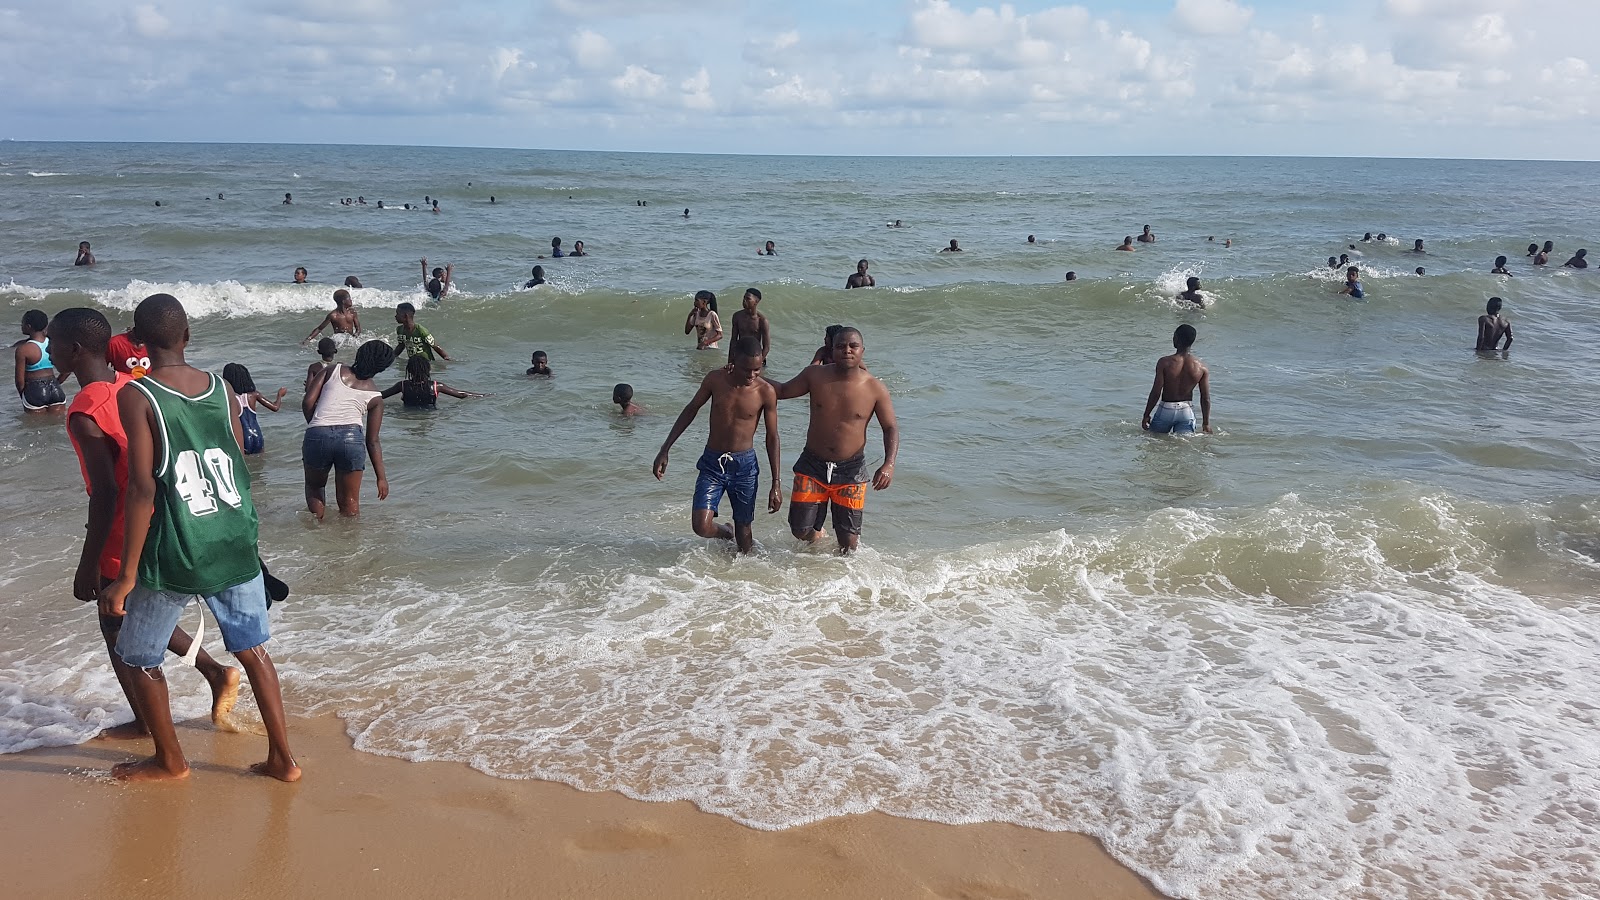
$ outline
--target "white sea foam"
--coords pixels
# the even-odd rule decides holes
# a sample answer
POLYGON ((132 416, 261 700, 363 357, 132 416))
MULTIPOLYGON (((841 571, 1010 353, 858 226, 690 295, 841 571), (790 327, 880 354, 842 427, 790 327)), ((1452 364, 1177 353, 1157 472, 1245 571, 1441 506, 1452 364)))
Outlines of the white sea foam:
POLYGON ((73 173, 53 172, 39 172, 29 171, 28 174, 33 177, 55 177, 71 175, 73 173))
MULTIPOLYGON (((135 280, 123 288, 91 293, 95 303, 109 308, 130 311, 147 296, 157 293, 168 293, 180 299, 191 318, 202 318, 211 316, 244 317, 295 311, 332 309, 332 293, 339 288, 333 285, 245 284, 235 281, 154 283, 135 280)), ((371 288, 351 289, 353 303, 359 308, 390 307, 404 301, 419 303, 427 298, 419 286, 416 291, 394 291, 371 288)))

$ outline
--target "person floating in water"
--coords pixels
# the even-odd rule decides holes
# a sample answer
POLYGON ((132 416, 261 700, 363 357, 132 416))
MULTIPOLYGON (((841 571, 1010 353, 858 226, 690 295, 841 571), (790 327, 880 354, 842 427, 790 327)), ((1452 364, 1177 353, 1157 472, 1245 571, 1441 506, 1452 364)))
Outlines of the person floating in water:
POLYGON ((1341 291, 1341 295, 1348 295, 1355 299, 1364 299, 1364 290, 1359 279, 1359 268, 1355 266, 1349 266, 1346 273, 1346 283, 1341 291))
POLYGON ((357 335, 360 330, 358 313, 353 306, 352 298, 349 290, 342 288, 332 293, 335 307, 303 341, 302 345, 308 344, 312 339, 317 337, 326 328, 331 328, 334 334, 357 335))
POLYGON ((868 259, 859 259, 855 272, 847 278, 846 289, 875 287, 875 279, 868 273, 869 263, 868 259))
POLYGON ((1329 269, 1334 270, 1338 269, 1340 264, 1338 258, 1333 256, 1327 258, 1327 262, 1329 269))
POLYGON ((553 377, 553 371, 549 368, 548 355, 544 350, 535 350, 531 356, 531 366, 525 374, 531 377, 553 377))
POLYGON ((940 250, 941 253, 948 252, 963 252, 956 239, 951 239, 948 246, 940 250))
POLYGON ((1192 325, 1184 324, 1177 327, 1172 338, 1175 352, 1158 360, 1153 384, 1143 414, 1141 428, 1152 433, 1191 434, 1196 430, 1192 403, 1194 389, 1199 388, 1203 433, 1211 434, 1210 414, 1209 373, 1205 365, 1190 352, 1198 334, 1192 325))
POLYGON ((1547 240, 1534 257, 1534 265, 1544 265, 1548 263, 1550 255, 1553 251, 1553 242, 1547 240))
POLYGON ((763 256, 776 256, 775 243, 774 241, 768 240, 762 249, 758 251, 758 255, 763 256))
POLYGON ((1526 257, 1530 258, 1538 256, 1539 246, 1537 243, 1529 243, 1527 250, 1526 257))
POLYGON ((1494 267, 1491 271, 1491 274, 1502 275, 1509 277, 1514 277, 1507 268, 1507 257, 1502 255, 1496 257, 1494 267))
POLYGON ((1508 351, 1513 339, 1511 323, 1501 315, 1503 300, 1498 297, 1491 297, 1486 303, 1486 314, 1479 316, 1476 351, 1482 353, 1493 352, 1503 349, 1508 351), (1500 347, 1500 340, 1504 338, 1504 347, 1500 347))
POLYGON ((1563 264, 1565 268, 1586 269, 1588 266, 1586 259, 1587 249, 1580 249, 1576 251, 1575 255, 1563 264))
MULTIPOLYGON (((56 366, 78 378, 79 389, 67 411, 67 433, 76 453, 89 499, 86 537, 73 581, 73 595, 89 604, 121 574, 124 537, 128 442, 118 411, 117 393, 131 378, 111 368, 105 359, 111 334, 110 322, 96 309, 72 308, 60 311, 48 325, 56 366)), ((149 731, 135 702, 133 672, 115 651, 123 619, 101 615, 98 623, 115 674, 133 712, 133 721, 105 729, 98 737, 114 740, 149 738, 149 731)), ((194 666, 206 680, 212 694, 212 722, 226 728, 239 691, 240 671, 217 663, 204 649, 198 650, 194 666)), ((174 627, 166 648, 181 657, 189 652, 193 639, 179 627, 174 627)))
MULTIPOLYGON (((558 237, 551 238, 551 250, 548 257, 553 259, 562 258, 566 255, 561 246, 562 240, 558 237)), ((537 258, 543 259, 547 257, 541 255, 537 258)))
POLYGON ((92 266, 97 263, 91 249, 90 241, 81 241, 78 246, 77 254, 75 259, 74 266, 92 266))
POLYGON ((1373 242, 1373 234, 1370 232, 1366 232, 1360 242, 1373 242))
POLYGON ((1191 276, 1186 280, 1187 289, 1179 294, 1178 298, 1195 306, 1204 307, 1206 302, 1201 290, 1201 283, 1198 277, 1191 276))
POLYGON ((1418 267, 1414 270, 1414 274, 1420 277, 1426 275, 1426 271, 1424 267, 1418 267))
POLYGON ((344 287, 354 289, 362 289, 363 286, 358 276, 351 275, 346 277, 343 283, 344 287))
POLYGON ((112 776, 120 780, 145 781, 183 779, 190 773, 171 716, 167 685, 160 668, 183 610, 197 596, 213 610, 226 645, 245 669, 267 735, 268 757, 250 770, 286 782, 298 781, 302 774, 290 751, 278 675, 264 645, 269 640, 267 588, 257 548, 258 518, 252 500, 236 404, 218 377, 187 365, 184 353, 190 336, 188 319, 177 298, 158 293, 142 301, 134 311, 134 329, 152 353, 153 367, 147 377, 130 381, 118 394, 119 415, 128 443, 128 474, 121 573, 97 596, 101 614, 123 619, 115 650, 132 672, 133 695, 155 746, 152 758, 113 767, 112 776))
POLYGON ((771 482, 767 506, 770 515, 782 508, 782 492, 777 480, 780 464, 780 444, 777 426, 777 395, 773 386, 760 377, 764 366, 761 345, 751 336, 734 341, 732 365, 707 373, 693 398, 680 413, 652 464, 653 477, 661 481, 668 467, 670 448, 695 419, 700 408, 711 401, 710 430, 704 450, 696 464, 698 474, 692 506, 692 529, 703 538, 733 539, 741 554, 753 550, 752 530, 761 468, 752 444, 758 424, 763 424, 771 482), (725 493, 732 504, 734 527, 716 525, 715 518, 725 493))
POLYGON ((1143 231, 1137 238, 1138 241, 1144 243, 1155 243, 1157 239, 1151 230, 1151 226, 1147 224, 1143 226, 1143 231))
POLYGON ((1034 235, 1031 234, 1027 236, 1026 243, 1030 245, 1033 245, 1037 243, 1034 235))
POLYGON ((897 219, 892 223, 889 224, 885 227, 896 228, 903 228, 904 226, 901 219, 897 219))
POLYGON ((16 387, 25 409, 30 412, 53 410, 66 405, 66 398, 61 386, 68 373, 56 371, 49 350, 50 341, 47 331, 50 318, 42 310, 29 310, 22 316, 21 327, 24 338, 14 345, 16 387))
POLYGON ((384 390, 381 395, 384 400, 400 393, 405 408, 436 409, 437 397, 441 394, 459 399, 480 399, 490 395, 482 393, 463 392, 431 378, 431 363, 425 356, 417 355, 409 358, 406 366, 407 378, 384 390))
POLYGON ((1114 249, 1118 251, 1132 252, 1136 251, 1133 245, 1134 241, 1133 236, 1125 236, 1124 241, 1114 249))
POLYGON ((684 330, 685 334, 695 333, 697 337, 696 350, 716 349, 720 340, 723 336, 723 331, 719 316, 710 306, 716 298, 712 292, 703 290, 697 292, 693 301, 693 306, 686 319, 684 330))
POLYGON ((690 210, 686 207, 683 212, 682 217, 686 219, 690 218, 690 210))
POLYGON ((571 257, 585 257, 589 255, 586 252, 584 243, 581 239, 574 242, 572 250, 568 255, 571 257))
POLYGON ((293 283, 298 284, 304 284, 308 283, 308 273, 305 267, 302 266, 295 269, 293 275, 293 283))
POLYGON ((643 407, 633 403, 634 391, 632 385, 625 383, 620 383, 614 386, 612 398, 612 403, 619 407, 619 413, 627 418, 640 415, 646 411, 643 407))
POLYGON ((1416 253, 1426 253, 1424 246, 1424 241, 1421 239, 1415 239, 1414 246, 1411 252, 1416 253))
POLYGON ((292 205, 292 193, 285 192, 284 199, 281 205, 292 205))
POLYGON ((442 299, 449 291, 453 272, 453 263, 441 269, 435 266, 430 275, 426 258, 421 258, 421 266, 426 290, 431 300, 437 301, 442 299))
POLYGON ((447 361, 451 360, 442 347, 436 343, 428 330, 415 322, 415 306, 408 302, 402 302, 396 306, 397 343, 392 352, 396 355, 403 350, 410 356, 421 355, 431 360, 435 355, 447 361))
POLYGON ((805 447, 793 467, 794 477, 788 519, 793 536, 810 544, 822 540, 830 509, 839 553, 849 553, 858 548, 866 496, 865 453, 868 423, 875 417, 883 434, 885 460, 870 480, 875 491, 890 488, 899 444, 898 428, 889 391, 863 367, 864 341, 858 329, 846 326, 834 333, 832 363, 809 366, 788 382, 776 386, 778 400, 810 396, 811 411, 805 447))
POLYGON ((534 265, 531 270, 531 278, 522 286, 525 288, 531 288, 546 284, 545 273, 543 267, 539 265, 534 265))
POLYGON ((222 380, 229 385, 237 400, 242 438, 242 449, 246 455, 260 454, 264 449, 264 438, 255 409, 257 403, 274 413, 280 411, 281 402, 288 392, 286 388, 280 388, 275 398, 270 400, 259 393, 248 369, 240 363, 230 363, 223 366, 222 380))
POLYGON ((1064 280, 1067 281, 1074 281, 1078 280, 1078 274, 1074 271, 1069 271, 1065 273, 1064 280))
POLYGON ((763 296, 758 288, 751 287, 745 291, 742 301, 742 309, 734 313, 730 321, 730 348, 729 361, 732 362, 732 345, 744 336, 754 337, 759 341, 764 361, 770 351, 770 329, 768 319, 757 310, 763 296))

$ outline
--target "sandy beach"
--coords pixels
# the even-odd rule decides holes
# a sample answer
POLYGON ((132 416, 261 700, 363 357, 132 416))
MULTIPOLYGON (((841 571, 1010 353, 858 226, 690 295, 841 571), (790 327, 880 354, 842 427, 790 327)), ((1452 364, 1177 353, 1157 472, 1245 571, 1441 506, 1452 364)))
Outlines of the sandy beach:
POLYGON ((111 765, 145 750, 143 743, 92 742, 0 757, 0 805, 12 812, 0 821, 0 846, 6 847, 8 894, 33 897, 199 898, 393 897, 914 898, 1153 898, 1161 896, 1087 837, 994 824, 948 826, 875 814, 843 817, 781 832, 762 832, 699 811, 687 802, 645 803, 613 793, 585 793, 557 783, 494 779, 457 763, 414 763, 356 752, 335 717, 291 721, 294 744, 307 779, 285 786, 244 772, 265 749, 259 736, 221 734, 198 722, 179 725, 193 771, 187 783, 130 787, 113 783, 105 774, 111 765))

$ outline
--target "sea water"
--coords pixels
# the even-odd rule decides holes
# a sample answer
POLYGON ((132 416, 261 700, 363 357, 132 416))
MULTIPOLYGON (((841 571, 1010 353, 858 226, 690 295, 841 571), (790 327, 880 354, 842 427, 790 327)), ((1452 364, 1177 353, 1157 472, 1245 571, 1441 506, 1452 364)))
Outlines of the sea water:
MULTIPOLYGON (((93 303, 122 329, 140 298, 166 290, 190 311, 196 365, 247 364, 262 392, 291 388, 283 414, 261 413, 267 452, 250 462, 265 558, 295 594, 273 612, 274 643, 291 712, 341 715, 361 750, 416 759, 459 759, 500 778, 543 778, 650 799, 681 799, 762 829, 868 810, 948 822, 1002 821, 1089 833, 1165 892, 1184 897, 1580 897, 1600 893, 1600 660, 1600 517, 1587 387, 1596 369, 1600 274, 1531 266, 1525 245, 1553 239, 1555 264, 1600 235, 1600 164, 1420 160, 766 158, 398 148, 0 143, 0 299, 12 313, 93 303), (716 291, 725 327, 747 285, 761 288, 774 339, 769 374, 785 379, 805 366, 831 322, 863 330, 868 368, 891 389, 903 439, 893 487, 868 497, 862 552, 846 559, 790 539, 783 515, 757 517, 758 554, 743 559, 689 531, 689 501, 706 416, 679 440, 662 483, 648 469, 674 417, 723 353, 697 353, 682 328, 695 289, 716 291), (421 413, 392 407, 382 431, 392 495, 379 502, 369 474, 361 520, 314 522, 303 510, 297 402, 311 351, 299 345, 352 273, 364 338, 392 337, 394 303, 409 300, 454 361, 435 364, 440 381, 493 396, 421 413), (1213 384, 1213 436, 1153 437, 1138 429, 1155 362, 1178 324, 1194 324, 1213 384), (1505 358, 1474 355, 1475 320, 1490 295, 1504 297, 1517 340, 1505 358), (455 290, 425 306, 420 262, 454 264, 455 290), (1366 299, 1339 297, 1338 253, 1362 266, 1366 299), (624 420, 607 401, 614 383, 631 382, 647 415, 624 420), (586 242, 589 258, 538 261, 555 237, 586 242), (1210 305, 1197 311, 1174 300, 1187 275, 1201 276, 1210 305), (842 291, 859 258, 869 259, 878 289, 842 291), (1160 240, 1129 255, 1111 248, 1149 223, 1160 240), (554 379, 524 377, 532 350, 549 352, 554 379), (71 267, 77 241, 92 240, 98 266, 71 267), (544 264, 548 286, 520 290, 533 264, 544 264), (428 196, 442 213, 386 209, 428 196), (1497 254, 1510 255, 1513 278, 1487 274, 1497 254)), ((88 610, 70 596, 87 503, 59 416, 25 416, 14 402, 0 427, 0 751, 77 742, 127 715, 88 610)), ((186 669, 173 674, 176 713, 204 714, 204 683, 186 669)), ((804 445, 806 405, 780 405, 785 463, 804 445)), ((868 467, 884 457, 873 427, 868 467)))

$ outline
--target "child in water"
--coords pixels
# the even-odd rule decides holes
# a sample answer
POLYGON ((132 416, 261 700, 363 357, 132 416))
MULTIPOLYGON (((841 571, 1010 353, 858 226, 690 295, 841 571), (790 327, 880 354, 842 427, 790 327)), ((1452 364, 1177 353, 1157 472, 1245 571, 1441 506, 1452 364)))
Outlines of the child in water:
POLYGON ((539 350, 533 352, 531 358, 531 367, 525 372, 529 376, 553 377, 553 373, 548 364, 548 357, 545 351, 539 350))
POLYGON ((645 412, 644 408, 633 403, 634 390, 631 385, 624 383, 615 385, 613 392, 612 402, 619 406, 619 411, 621 415, 629 417, 635 416, 645 412))
POLYGON ((1364 290, 1359 279, 1359 268, 1351 265, 1347 270, 1347 281, 1340 294, 1350 296, 1354 299, 1364 299, 1364 290))
POLYGON ((246 455, 260 454, 264 448, 264 440, 255 409, 257 402, 276 414, 280 409, 280 403, 287 393, 287 388, 280 388, 274 400, 269 400, 258 392, 248 369, 242 364, 230 363, 224 366, 222 378, 230 387, 238 400, 240 421, 243 434, 243 448, 246 455))
POLYGON ((488 394, 459 391, 431 378, 431 363, 425 356, 411 356, 407 364, 407 378, 382 392, 382 397, 386 399, 399 393, 402 397, 404 406, 408 408, 435 409, 438 395, 443 394, 460 399, 476 399, 488 396, 488 394))
POLYGON ((306 390, 309 391, 311 383, 326 369, 334 364, 334 357, 337 351, 337 343, 332 337, 324 337, 316 344, 320 360, 309 364, 306 376, 306 390))

